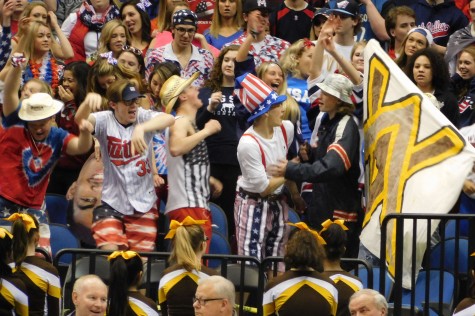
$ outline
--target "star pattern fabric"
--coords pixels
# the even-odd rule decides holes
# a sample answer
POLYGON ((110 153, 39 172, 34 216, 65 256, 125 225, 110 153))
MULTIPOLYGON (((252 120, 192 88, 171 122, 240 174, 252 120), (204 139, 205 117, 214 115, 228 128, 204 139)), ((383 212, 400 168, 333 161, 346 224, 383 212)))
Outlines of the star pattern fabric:
POLYGON ((12 50, 11 43, 12 36, 10 27, 3 27, 3 31, 0 38, 0 71, 4 68, 7 62, 12 50))

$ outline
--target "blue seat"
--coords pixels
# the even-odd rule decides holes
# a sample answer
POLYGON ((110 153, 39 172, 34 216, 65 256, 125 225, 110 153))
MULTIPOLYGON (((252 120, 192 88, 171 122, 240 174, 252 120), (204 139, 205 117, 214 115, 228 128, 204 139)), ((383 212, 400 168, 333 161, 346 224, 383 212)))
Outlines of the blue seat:
POLYGON ((459 240, 453 238, 449 238, 436 244, 431 250, 430 257, 430 269, 442 269, 454 273, 458 269, 458 273, 466 276, 469 271, 469 244, 468 239, 464 238, 460 238, 459 240), (458 257, 456 252, 457 242, 458 244, 458 257), (444 258, 442 258, 442 251, 444 248, 444 258), (456 266, 456 257, 459 263, 456 266))
POLYGON ((426 271, 421 271, 418 275, 414 289, 415 296, 414 297, 414 305, 411 301, 411 290, 403 290, 402 297, 402 304, 416 306, 419 310, 423 309, 425 303, 425 294, 427 278, 429 278, 429 285, 428 289, 429 293, 429 297, 430 315, 447 315, 449 314, 441 310, 439 314, 433 309, 436 309, 439 302, 439 294, 442 290, 442 300, 443 308, 448 310, 450 312, 453 303, 456 286, 454 275, 450 272, 433 269, 426 271), (441 287, 441 282, 443 282, 441 287))
POLYGON ((288 221, 291 223, 297 223, 301 221, 300 217, 295 210, 291 209, 289 209, 288 212, 288 221))
MULTIPOLYGON (((217 231, 213 231, 212 233, 212 237, 210 243, 209 254, 227 254, 227 255, 231 254, 231 248, 226 236, 217 231)), ((220 260, 214 259, 215 260, 209 259, 208 262, 207 266, 211 268, 217 268, 220 266, 221 262, 220 260)))
POLYGON ((63 195, 53 194, 47 194, 45 198, 46 207, 48 214, 50 223, 56 223, 66 225, 67 223, 67 218, 68 200, 63 195))
POLYGON ((213 232, 216 231, 220 233, 225 236, 228 236, 228 224, 226 215, 223 209, 218 205, 212 202, 209 203, 212 219, 212 226, 213 232))
MULTIPOLYGON (((51 244, 53 258, 55 257, 57 252, 62 249, 67 248, 80 248, 80 243, 78 239, 72 233, 67 226, 59 224, 50 224, 50 230, 51 236, 50 240, 51 244)), ((72 255, 63 255, 60 259, 59 264, 67 265, 71 263, 72 259, 72 255)))
MULTIPOLYGON (((374 267, 372 268, 373 274, 373 284, 368 284, 368 270, 364 267, 359 266, 361 267, 358 268, 358 272, 357 276, 361 279, 364 288, 371 288, 375 290, 379 291, 380 287, 380 268, 378 267, 374 267)), ((393 281, 387 272, 386 271, 385 278, 385 285, 384 296, 385 296, 387 300, 389 300, 391 292, 393 285, 393 281)))

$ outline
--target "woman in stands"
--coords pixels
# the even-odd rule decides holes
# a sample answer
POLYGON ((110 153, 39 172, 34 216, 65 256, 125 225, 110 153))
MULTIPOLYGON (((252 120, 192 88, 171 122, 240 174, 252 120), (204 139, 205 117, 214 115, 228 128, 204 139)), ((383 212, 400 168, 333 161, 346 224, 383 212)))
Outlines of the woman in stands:
POLYGON ((108 58, 104 58, 100 56, 99 58, 90 69, 88 74, 87 83, 87 91, 97 93, 101 95, 103 100, 102 105, 102 110, 108 109, 108 104, 106 97, 106 92, 109 86, 117 80, 118 76, 118 71, 116 65, 116 61, 112 59, 108 58))
POLYGON ((115 251, 107 258, 110 262, 110 279, 108 297, 107 311, 106 315, 115 316, 129 316, 138 315, 159 316, 156 304, 153 300, 140 293, 138 288, 140 284, 143 272, 143 264, 139 255, 134 251, 115 251))
POLYGON ((54 32, 59 41, 53 40, 51 44, 51 52, 56 58, 63 59, 67 59, 73 57, 74 54, 73 49, 66 36, 62 31, 56 16, 52 11, 48 11, 46 4, 44 2, 36 1, 28 4, 22 14, 22 18, 20 21, 20 27, 18 32, 12 39, 12 49, 15 50, 16 46, 19 42, 22 36, 23 36, 27 33, 30 22, 36 21, 47 24, 54 32))
POLYGON ((323 228, 320 232, 320 236, 325 240, 324 248, 326 256, 323 263, 324 267, 324 271, 323 274, 333 280, 338 291, 338 303, 337 316, 350 316, 348 306, 351 295, 364 287, 359 278, 348 272, 343 269, 340 264, 341 259, 345 252, 347 239, 346 232, 347 228, 342 220, 336 220, 334 221, 328 220, 321 224, 323 228))
POLYGON ((6 219, 12 223, 13 245, 13 257, 16 269, 15 275, 21 279, 27 288, 29 309, 30 315, 37 315, 60 316, 60 311, 61 287, 58 272, 54 266, 43 259, 35 256, 35 249, 39 240, 39 225, 38 220, 32 215, 15 213, 6 219))
POLYGON ((407 34, 401 45, 400 51, 398 52, 399 56, 395 61, 400 68, 404 70, 407 64, 409 59, 416 51, 429 47, 433 44, 433 38, 431 32, 424 28, 420 27, 417 27, 410 30, 407 34))
MULTIPOLYGON (((145 80, 145 67, 144 58, 141 51, 137 48, 127 45, 125 45, 119 53, 117 61, 119 66, 126 68, 131 72, 139 74, 142 79, 145 80)), ((145 86, 147 82, 144 82, 145 86)))
POLYGON ((12 242, 13 236, 4 228, 0 227, 0 288, 2 289, 0 292, 0 315, 12 315, 25 316, 29 315, 28 300, 28 295, 27 290, 23 282, 19 278, 14 276, 11 268, 9 264, 12 258, 12 242))
POLYGON ((241 36, 243 32, 241 28, 242 22, 242 2, 237 0, 218 0, 218 10, 215 9, 210 28, 203 33, 208 43, 220 50, 224 47, 224 45, 231 42, 241 36))
POLYGON ((225 211, 229 227, 229 241, 234 233, 234 216, 233 214, 236 182, 238 177, 241 173, 237 157, 237 146, 239 141, 238 126, 235 111, 235 106, 240 103, 238 98, 234 95, 234 61, 239 47, 235 45, 231 45, 222 49, 216 61, 210 74, 210 78, 205 82, 205 86, 201 89, 199 96, 204 106, 198 111, 197 118, 197 125, 200 130, 211 119, 215 119, 219 121, 222 128, 220 132, 206 139, 210 161, 211 175, 221 181, 223 185, 223 189, 220 197, 211 200, 219 205, 225 211))
POLYGON ((61 73, 61 67, 51 51, 51 46, 53 41, 51 29, 46 23, 34 21, 35 22, 30 22, 30 25, 25 35, 22 36, 22 39, 17 48, 17 51, 24 52, 29 59, 28 64, 23 72, 22 81, 26 82, 33 78, 42 80, 49 84, 53 90, 55 92, 59 84, 61 73))
MULTIPOLYGON (((74 116, 79 106, 85 99, 87 92, 87 77, 90 67, 86 62, 73 62, 65 66, 62 78, 58 87, 58 96, 60 100, 64 102, 64 106, 60 112, 56 117, 56 122, 57 126, 62 128, 75 135, 79 135, 79 127, 74 120, 74 116)), ((54 169, 51 176, 47 192, 65 195, 70 185, 76 180, 83 165, 91 153, 89 152, 83 155, 77 156, 62 155, 54 169)))
POLYGON ((292 231, 288 242, 286 245, 286 251, 284 257, 284 261, 288 270, 282 275, 278 276, 270 281, 266 286, 263 300, 264 316, 271 315, 278 315, 282 316, 293 315, 311 315, 318 311, 318 315, 336 315, 338 299, 338 292, 333 281, 329 278, 321 273, 323 270, 323 260, 324 256, 321 238, 316 231, 310 230, 305 223, 301 222, 291 226, 298 227, 292 231))
POLYGON ((454 94, 449 90, 450 86, 450 80, 448 71, 448 67, 443 58, 438 52, 431 48, 426 48, 416 52, 411 56, 405 69, 406 74, 410 79, 424 93, 430 95, 435 106, 457 127, 459 122, 459 109, 457 100, 454 94))
POLYGON ((473 105, 475 101, 475 46, 470 46, 462 50, 458 59, 456 73, 451 78, 452 89, 458 99, 459 111, 460 115, 459 126, 460 128, 472 125, 475 121, 475 115, 473 109, 473 105))
POLYGON ((181 223, 174 220, 170 222, 170 230, 165 238, 173 238, 173 245, 171 254, 169 259, 170 267, 164 270, 163 274, 159 284, 159 303, 161 307, 162 315, 194 315, 193 300, 197 287, 198 280, 213 275, 217 275, 216 271, 212 270, 201 264, 201 259, 206 250, 208 239, 204 232, 202 225, 207 221, 203 220, 195 220, 188 215, 181 223))
POLYGON ((129 44, 134 47, 140 50, 143 57, 144 57, 149 47, 151 40, 151 22, 148 13, 144 10, 146 10, 145 4, 148 1, 130 0, 124 3, 123 3, 120 9, 120 17, 127 27, 129 33, 131 38, 129 44))
MULTIPOLYGON (((112 57, 117 59, 119 55, 122 51, 122 48, 130 42, 130 37, 125 25, 122 21, 114 19, 106 23, 101 32, 101 36, 99 41, 99 45, 97 53, 98 55, 110 52, 112 52, 112 57)), ((99 57, 95 56, 95 60, 99 57)))
POLYGON ((85 0, 77 12, 71 13, 67 19, 62 23, 62 30, 69 39, 70 44, 73 47, 74 55, 68 62, 77 61, 91 61, 91 56, 97 51, 98 47, 101 30, 107 22, 119 17, 119 9, 114 5, 112 0, 85 0))

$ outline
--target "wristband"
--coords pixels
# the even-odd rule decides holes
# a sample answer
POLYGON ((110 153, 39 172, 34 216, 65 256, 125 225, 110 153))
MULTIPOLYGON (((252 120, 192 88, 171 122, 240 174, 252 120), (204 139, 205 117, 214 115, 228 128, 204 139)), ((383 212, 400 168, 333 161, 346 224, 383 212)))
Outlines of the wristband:
POLYGON ((20 65, 26 61, 26 59, 22 53, 16 53, 12 56, 11 61, 12 66, 16 68, 17 67, 22 66, 20 65))

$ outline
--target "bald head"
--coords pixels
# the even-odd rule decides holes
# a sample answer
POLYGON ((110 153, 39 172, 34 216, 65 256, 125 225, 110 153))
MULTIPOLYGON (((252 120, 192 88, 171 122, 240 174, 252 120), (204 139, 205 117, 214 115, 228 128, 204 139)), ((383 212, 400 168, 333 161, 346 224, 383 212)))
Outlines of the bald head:
POLYGON ((73 288, 72 299, 75 306, 76 316, 87 316, 101 314, 105 314, 107 303, 107 287, 103 281, 96 275, 86 275, 77 279, 73 288))

